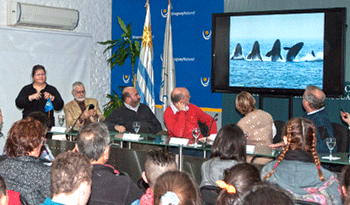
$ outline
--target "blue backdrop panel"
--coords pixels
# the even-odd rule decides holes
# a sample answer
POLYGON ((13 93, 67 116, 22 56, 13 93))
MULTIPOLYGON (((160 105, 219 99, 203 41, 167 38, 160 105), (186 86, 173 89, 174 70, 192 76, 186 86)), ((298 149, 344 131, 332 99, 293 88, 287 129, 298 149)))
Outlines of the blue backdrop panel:
MULTIPOLYGON (((191 102, 201 107, 217 108, 221 108, 222 99, 220 94, 211 92, 210 88, 211 78, 211 31, 212 23, 211 19, 212 13, 219 13, 224 11, 224 1, 208 0, 201 1, 197 0, 189 1, 183 0, 172 1, 172 23, 173 51, 176 73, 176 83, 177 87, 187 87, 191 95, 191 102)), ((155 84, 156 104, 162 104, 159 100, 159 93, 161 77, 162 57, 168 0, 156 1, 150 0, 152 30, 154 49, 154 59, 153 63, 155 84)), ((145 18, 145 5, 146 1, 134 0, 113 0, 112 5, 112 39, 120 38, 122 32, 118 24, 117 16, 121 17, 126 25, 132 22, 132 34, 136 37, 141 37, 145 18)), ((131 64, 129 58, 123 67, 115 67, 112 71, 112 77, 111 90, 120 93, 119 86, 132 86, 131 73, 131 64)))

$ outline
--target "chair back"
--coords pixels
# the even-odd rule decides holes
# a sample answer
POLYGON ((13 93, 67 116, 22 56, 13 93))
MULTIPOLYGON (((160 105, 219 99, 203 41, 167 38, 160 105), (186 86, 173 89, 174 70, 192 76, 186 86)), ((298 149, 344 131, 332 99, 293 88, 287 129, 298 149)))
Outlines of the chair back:
POLYGON ((299 205, 322 205, 319 203, 313 202, 300 200, 298 199, 294 199, 293 202, 294 200, 294 204, 299 205))
POLYGON ((219 187, 213 186, 204 186, 200 188, 201 197, 205 205, 215 205, 216 203, 217 198, 221 189, 219 187))
POLYGON ((338 123, 332 122, 333 132, 333 134, 336 139, 337 152, 349 152, 349 132, 348 128, 343 125, 338 123))
POLYGON ((280 120, 278 120, 274 121, 274 122, 277 132, 274 138, 273 137, 273 142, 274 144, 277 143, 281 142, 283 139, 283 129, 286 123, 284 121, 280 120))

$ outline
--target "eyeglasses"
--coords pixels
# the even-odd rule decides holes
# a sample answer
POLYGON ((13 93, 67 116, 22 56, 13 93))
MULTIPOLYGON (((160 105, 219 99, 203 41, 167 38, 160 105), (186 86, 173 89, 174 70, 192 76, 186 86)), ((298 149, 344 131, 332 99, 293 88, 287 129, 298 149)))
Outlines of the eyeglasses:
POLYGON ((81 91, 75 91, 75 93, 80 94, 85 94, 85 90, 81 91))
POLYGON ((43 73, 45 74, 41 73, 37 73, 39 74, 34 74, 35 77, 41 76, 45 76, 47 74, 43 73))

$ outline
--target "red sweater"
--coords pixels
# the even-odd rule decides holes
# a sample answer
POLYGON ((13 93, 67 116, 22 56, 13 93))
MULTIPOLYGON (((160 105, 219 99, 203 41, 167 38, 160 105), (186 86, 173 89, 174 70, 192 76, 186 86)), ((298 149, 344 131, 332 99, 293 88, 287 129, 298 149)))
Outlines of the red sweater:
MULTIPOLYGON (((189 110, 185 111, 179 111, 175 115, 170 105, 165 111, 164 114, 164 120, 168 131, 168 135, 172 137, 177 137, 184 138, 193 139, 192 130, 194 127, 198 127, 198 121, 199 121, 207 125, 209 130, 211 122, 212 124, 209 134, 217 133, 217 128, 216 121, 209 115, 204 112, 198 107, 190 103, 189 105, 189 110)), ((199 138, 203 137, 201 133, 199 138)))

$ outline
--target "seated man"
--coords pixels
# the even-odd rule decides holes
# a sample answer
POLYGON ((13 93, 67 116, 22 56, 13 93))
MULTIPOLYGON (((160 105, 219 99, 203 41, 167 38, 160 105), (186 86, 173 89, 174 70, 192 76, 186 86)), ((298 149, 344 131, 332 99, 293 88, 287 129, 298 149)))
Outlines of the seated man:
POLYGON ((64 109, 66 121, 66 126, 71 127, 75 130, 79 130, 83 125, 91 122, 102 121, 105 119, 99 107, 97 100, 92 98, 85 98, 85 86, 80 82, 78 81, 72 84, 72 95, 74 96, 74 100, 73 100, 64 106, 64 109))
MULTIPOLYGON (((333 137, 333 128, 331 122, 327 113, 325 109, 325 105, 326 95, 319 87, 312 85, 307 86, 303 95, 302 105, 306 111, 304 117, 312 121, 316 128, 316 132, 317 142, 316 146, 317 152, 321 153, 325 152, 329 152, 328 148, 326 144, 326 137, 333 137)), ((333 151, 336 152, 336 146, 333 151)))
POLYGON ((150 150, 147 155, 146 157, 145 166, 145 171, 142 172, 142 177, 145 182, 148 183, 149 187, 146 191, 146 194, 143 195, 140 200, 135 201, 132 205, 153 205, 153 194, 154 186, 158 177, 164 173, 169 171, 173 171, 177 170, 177 166, 175 158, 175 154, 171 151, 164 149, 158 149, 154 150, 150 150))
POLYGON ((110 131, 126 132, 135 132, 133 128, 133 122, 140 122, 140 128, 139 133, 148 133, 155 134, 162 130, 161 124, 153 113, 147 105, 140 103, 140 97, 138 92, 136 88, 132 87, 127 87, 123 89, 122 95, 123 105, 113 110, 105 122, 107 124, 110 131))
POLYGON ((78 135, 75 149, 84 154, 88 157, 93 165, 92 187, 91 196, 88 203, 89 205, 98 204, 130 204, 141 197, 143 193, 132 180, 129 176, 123 175, 121 174, 111 166, 104 164, 108 161, 110 152, 110 136, 107 128, 105 124, 95 122, 83 126, 78 135))
MULTIPOLYGON (((168 131, 168 135, 171 136, 183 138, 193 139, 192 129, 199 126, 198 121, 204 123, 209 129, 209 135, 212 134, 217 133, 217 125, 215 120, 209 115, 204 112, 198 107, 194 105, 189 102, 191 97, 189 92, 185 87, 180 87, 174 89, 171 94, 171 98, 172 104, 165 110, 164 115, 164 120, 168 131)), ((202 134, 198 137, 201 138, 202 134)))
POLYGON ((51 186, 52 200, 47 198, 43 204, 44 205, 52 205, 56 204, 59 205, 63 204, 78 205, 82 205, 86 204, 89 198, 91 190, 92 176, 92 166, 88 158, 84 154, 76 152, 65 152, 58 155, 52 165, 51 186))

